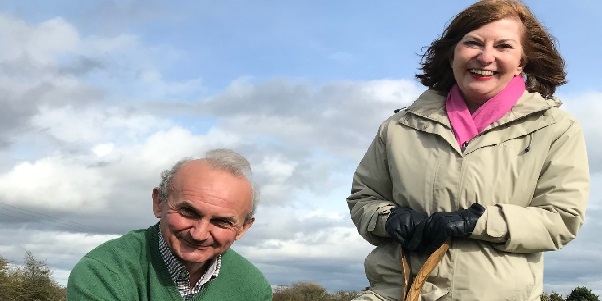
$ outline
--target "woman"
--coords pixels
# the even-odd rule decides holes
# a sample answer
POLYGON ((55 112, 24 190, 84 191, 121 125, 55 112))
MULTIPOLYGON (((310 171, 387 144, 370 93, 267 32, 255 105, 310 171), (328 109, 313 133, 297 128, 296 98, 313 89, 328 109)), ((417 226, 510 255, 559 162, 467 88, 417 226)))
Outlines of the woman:
POLYGON ((589 172, 582 129, 573 117, 559 109, 560 101, 552 96, 557 86, 565 83, 564 62, 554 45, 552 38, 525 5, 515 0, 484 0, 474 4, 457 15, 440 38, 434 41, 423 56, 421 74, 416 76, 428 89, 409 107, 397 113, 384 122, 354 174, 351 194, 347 200, 353 220, 360 234, 369 242, 377 246, 364 261, 370 287, 354 300, 399 300, 404 289, 399 247, 408 255, 413 277, 430 254, 446 241, 451 240, 450 247, 428 278, 422 290, 421 300, 538 300, 543 291, 543 252, 560 249, 573 239, 582 225, 589 191, 589 172))

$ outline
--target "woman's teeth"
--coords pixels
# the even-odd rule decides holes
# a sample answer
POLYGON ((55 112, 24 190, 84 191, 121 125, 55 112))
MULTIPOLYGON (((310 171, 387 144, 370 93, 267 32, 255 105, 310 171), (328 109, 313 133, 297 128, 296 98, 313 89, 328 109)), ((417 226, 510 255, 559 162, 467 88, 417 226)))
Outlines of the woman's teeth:
POLYGON ((494 71, 488 70, 470 69, 469 71, 472 73, 477 74, 483 76, 490 76, 494 75, 494 71))

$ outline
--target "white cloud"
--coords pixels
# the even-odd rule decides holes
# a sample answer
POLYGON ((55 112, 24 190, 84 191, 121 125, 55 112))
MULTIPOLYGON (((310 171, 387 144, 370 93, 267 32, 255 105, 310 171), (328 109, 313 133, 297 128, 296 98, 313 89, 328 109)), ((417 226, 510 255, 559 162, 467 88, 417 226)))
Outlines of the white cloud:
POLYGON ((96 156, 100 157, 104 157, 108 155, 112 152, 114 148, 114 144, 110 143, 106 143, 104 144, 99 144, 95 145, 92 149, 92 151, 96 156))
POLYGON ((561 99, 565 102, 566 110, 574 114, 582 127, 584 132, 589 159, 590 167, 592 173, 598 173, 602 172, 602 127, 600 127, 600 116, 602 116, 602 102, 599 101, 602 99, 602 92, 589 92, 581 94, 574 95, 561 99))
POLYGON ((48 157, 32 163, 28 162, 19 163, 9 172, 0 176, 0 198, 10 204, 22 206, 31 206, 41 209, 71 209, 75 208, 79 211, 95 211, 107 205, 105 198, 110 190, 112 179, 104 178, 97 169, 89 168, 79 162, 74 162, 58 157, 48 157))
POLYGON ((283 142, 282 144, 298 148, 304 146, 308 150, 316 150, 334 153, 344 158, 359 158, 365 151, 370 141, 376 133, 379 124, 392 114, 394 110, 410 104, 420 93, 421 89, 415 82, 404 80, 376 80, 363 82, 341 81, 324 84, 313 84, 301 81, 274 80, 255 84, 243 79, 235 82, 221 94, 198 103, 196 111, 200 113, 221 116, 219 123, 221 127, 247 135, 268 136, 283 142))
POLYGON ((55 108, 47 107, 40 108, 40 113, 32 117, 31 125, 49 134, 55 139, 68 143, 87 144, 91 144, 107 142, 134 143, 138 142, 147 135, 158 129, 169 127, 171 122, 143 112, 136 114, 136 112, 129 112, 127 108, 111 107, 85 107, 85 108, 69 106, 55 108))
POLYGON ((39 64, 48 65, 55 63, 55 55, 73 51, 78 47, 80 39, 77 30, 70 24, 63 19, 58 17, 45 21, 35 25, 30 25, 20 20, 5 14, 0 14, 0 42, 3 46, 3 50, 0 54, 0 61, 8 61, 19 60, 24 57, 26 57, 39 64))
POLYGON ((366 243, 362 241, 354 228, 344 227, 330 227, 311 232, 299 232, 292 235, 291 239, 286 240, 278 239, 268 239, 262 242, 260 246, 256 245, 239 249, 252 259, 259 261, 266 261, 267 257, 273 260, 286 260, 287 258, 306 259, 327 259, 334 260, 357 259, 362 260, 362 256, 357 254, 367 254, 371 251, 371 247, 366 243))

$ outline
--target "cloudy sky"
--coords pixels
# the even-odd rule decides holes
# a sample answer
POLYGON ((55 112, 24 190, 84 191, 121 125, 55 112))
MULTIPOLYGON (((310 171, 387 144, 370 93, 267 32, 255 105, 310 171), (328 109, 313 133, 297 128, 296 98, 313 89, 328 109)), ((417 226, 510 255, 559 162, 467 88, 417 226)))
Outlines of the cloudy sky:
MULTIPOLYGON (((395 109, 409 104, 425 89, 413 79, 422 49, 439 35, 450 18, 473 1, 265 1, 92 1, 4 0, 0 2, 0 232, 0 255, 18 265, 27 249, 50 265, 58 282, 65 285, 70 270, 85 253, 106 240, 155 223, 151 205, 151 189, 159 183, 159 173, 183 156, 196 156, 213 147, 230 147, 248 156, 262 185, 263 199, 254 227, 233 247, 256 264, 273 284, 287 284, 297 281, 316 281, 330 290, 361 289, 368 284, 363 273, 363 259, 373 247, 361 239, 350 220, 345 200, 350 188, 352 174, 380 124, 395 109)), ((600 57, 602 26, 599 16, 602 5, 597 1, 532 0, 526 2, 559 41, 559 48, 567 62, 570 83, 556 91, 566 109, 578 117, 585 130, 592 174, 592 190, 585 224, 577 239, 563 250, 546 254, 545 290, 566 293, 577 286, 585 286, 602 294, 602 238, 599 234, 602 224, 602 132, 600 120, 602 113, 602 61, 600 57)))

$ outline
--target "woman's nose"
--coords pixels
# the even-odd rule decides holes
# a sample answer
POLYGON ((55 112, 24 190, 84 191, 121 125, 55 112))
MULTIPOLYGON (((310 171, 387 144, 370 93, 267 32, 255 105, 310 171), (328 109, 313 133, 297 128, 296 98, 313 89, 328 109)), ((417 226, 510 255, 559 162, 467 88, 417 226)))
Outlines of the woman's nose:
POLYGON ((483 64, 489 64, 495 61, 495 50, 491 47, 483 47, 477 58, 477 60, 483 64))

